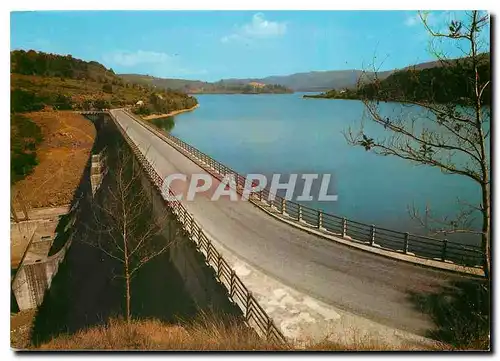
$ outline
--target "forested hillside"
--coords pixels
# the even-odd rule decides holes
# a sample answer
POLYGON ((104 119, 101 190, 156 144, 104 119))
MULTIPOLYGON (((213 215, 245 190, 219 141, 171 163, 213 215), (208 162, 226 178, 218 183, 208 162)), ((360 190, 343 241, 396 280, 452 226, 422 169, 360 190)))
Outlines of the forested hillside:
POLYGON ((161 112, 178 110, 191 107, 197 103, 196 99, 177 91, 167 91, 143 84, 128 82, 115 75, 113 71, 94 61, 89 62, 74 58, 70 55, 65 56, 40 52, 19 50, 11 52, 11 112, 19 112, 39 110, 47 106, 60 110, 79 109, 99 109, 132 105, 142 100, 151 112, 161 112), (160 95, 155 100, 154 104, 150 102, 152 95, 160 95))
MULTIPOLYGON (((472 86, 475 75, 469 59, 454 59, 434 67, 422 68, 408 68, 393 73, 387 78, 362 85, 355 89, 331 90, 325 93, 310 97, 345 99, 358 99, 363 98, 405 102, 405 101, 420 102, 448 103, 468 105, 466 99, 473 99, 472 94, 474 90, 472 86)), ((490 53, 484 55, 479 59, 478 74, 479 78, 484 80, 491 79, 490 53)), ((491 85, 485 88, 482 100, 484 105, 491 105, 491 85)))

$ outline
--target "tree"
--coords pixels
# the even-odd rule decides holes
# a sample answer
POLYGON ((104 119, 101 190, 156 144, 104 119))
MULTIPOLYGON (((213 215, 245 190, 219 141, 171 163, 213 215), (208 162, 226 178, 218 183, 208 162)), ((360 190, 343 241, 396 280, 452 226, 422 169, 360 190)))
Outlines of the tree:
POLYGON ((73 106, 72 104, 72 100, 70 96, 66 96, 63 94, 58 94, 55 99, 53 105, 54 108, 58 110, 71 110, 73 106))
POLYGON ((29 91, 17 88, 11 90, 11 113, 22 112, 37 111, 44 108, 44 104, 34 92, 29 91))
POLYGON ((108 101, 104 99, 96 99, 94 102, 94 106, 97 110, 101 110, 110 108, 110 105, 108 101))
MULTIPOLYGON (((363 79, 358 82, 358 90, 366 109, 369 121, 385 128, 385 137, 376 139, 365 133, 363 126, 356 132, 350 129, 345 134, 349 143, 363 147, 378 154, 395 156, 420 164, 438 168, 444 173, 458 175, 469 178, 477 184, 481 191, 481 200, 479 204, 460 204, 460 212, 452 219, 435 220, 435 231, 445 233, 468 233, 479 234, 484 255, 483 268, 486 278, 490 277, 490 239, 491 235, 490 164, 488 149, 490 130, 490 110, 486 106, 489 102, 491 82, 489 72, 481 71, 489 60, 489 38, 485 40, 482 33, 489 24, 489 15, 478 11, 469 11, 464 19, 452 20, 445 30, 436 31, 430 22, 429 13, 419 12, 420 19, 433 40, 431 44, 434 54, 438 59, 438 65, 451 74, 459 75, 448 79, 460 79, 461 85, 440 82, 437 87, 460 88, 467 87, 459 99, 442 103, 432 97, 436 93, 430 92, 424 97, 416 97, 412 94, 402 94, 395 100, 403 102, 405 107, 413 107, 418 111, 402 112, 398 115, 384 113, 381 103, 392 99, 387 89, 380 86, 381 82, 376 75, 370 86, 371 94, 359 90, 366 89, 363 79), (465 57, 455 61, 445 54, 444 49, 448 44, 463 51, 465 57), (472 229, 472 217, 479 212, 481 216, 481 230, 472 229), (436 50, 435 40, 440 42, 441 50, 436 50)), ((418 211, 414 211, 412 215, 421 220, 418 211)), ((438 81, 434 77, 430 83, 438 81)))
POLYGON ((177 238, 178 232, 173 215, 166 210, 162 203, 161 209, 153 210, 151 195, 141 183, 141 173, 133 155, 123 148, 119 148, 116 153, 116 158, 109 170, 111 183, 104 195, 104 199, 100 202, 94 202, 93 210, 93 225, 85 227, 89 230, 85 243, 98 249, 121 265, 120 277, 124 279, 125 287, 125 315, 127 322, 131 321, 131 283, 134 277, 141 268, 156 257, 166 252, 174 243, 177 238))

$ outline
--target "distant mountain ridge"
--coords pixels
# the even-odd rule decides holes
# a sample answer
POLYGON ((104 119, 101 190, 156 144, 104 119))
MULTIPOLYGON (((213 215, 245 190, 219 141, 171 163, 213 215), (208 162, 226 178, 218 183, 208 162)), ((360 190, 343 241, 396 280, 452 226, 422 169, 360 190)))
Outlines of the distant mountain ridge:
POLYGON ((204 93, 231 94, 237 93, 248 94, 283 93, 290 93, 294 90, 280 84, 274 83, 266 83, 250 80, 246 81, 229 81, 223 80, 216 82, 206 82, 195 80, 190 80, 166 78, 161 78, 147 75, 131 74, 121 74, 120 76, 124 81, 142 84, 155 87, 180 91, 192 94, 204 93))
MULTIPOLYGON (((316 92, 337 89, 352 88, 356 86, 360 76, 364 73, 367 80, 374 76, 375 72, 365 72, 361 70, 345 70, 319 71, 304 72, 281 76, 270 76, 262 78, 233 78, 223 79, 218 82, 207 82, 196 80, 189 80, 170 78, 160 78, 147 75, 131 74, 120 74, 119 76, 128 81, 137 82, 175 90, 181 90, 190 93, 209 93, 215 91, 209 90, 222 84, 229 85, 246 85, 250 83, 259 83, 267 85, 279 85, 295 91, 309 91, 316 92)), ((439 61, 431 61, 407 67, 407 68, 424 69, 439 66, 439 61)), ((377 73, 378 79, 384 79, 396 71, 404 69, 395 69, 377 73)))
POLYGON ((283 76, 270 76, 263 78, 256 78, 238 79, 232 78, 228 79, 224 79, 224 81, 229 83, 244 82, 258 82, 266 84, 279 84, 287 87, 295 91, 320 91, 334 87, 346 87, 354 85, 362 72, 357 70, 346 70, 344 71, 316 71, 299 73, 283 76))

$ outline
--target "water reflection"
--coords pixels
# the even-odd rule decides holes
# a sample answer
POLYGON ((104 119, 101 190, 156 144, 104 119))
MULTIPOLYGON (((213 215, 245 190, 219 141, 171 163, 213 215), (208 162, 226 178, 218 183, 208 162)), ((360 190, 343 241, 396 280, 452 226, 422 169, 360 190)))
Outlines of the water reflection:
POLYGON ((165 132, 169 132, 174 128, 175 124, 175 120, 173 116, 168 116, 168 117, 152 119, 151 122, 157 127, 165 131, 165 132))

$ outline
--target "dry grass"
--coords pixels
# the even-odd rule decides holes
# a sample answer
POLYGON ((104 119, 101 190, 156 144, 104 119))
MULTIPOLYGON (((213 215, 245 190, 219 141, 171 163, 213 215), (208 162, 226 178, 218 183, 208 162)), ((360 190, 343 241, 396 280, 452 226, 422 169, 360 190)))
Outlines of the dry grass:
POLYGON ((30 345, 30 335, 33 322, 36 310, 28 310, 15 313, 11 313, 10 322, 11 347, 18 349, 27 349, 30 345))
POLYGON ((57 206, 70 203, 74 192, 78 186, 93 145, 96 134, 94 125, 82 116, 72 112, 43 111, 25 114, 32 120, 41 127, 44 139, 36 151, 40 163, 34 168, 33 173, 14 185, 12 191, 15 200, 14 205, 16 209, 21 210, 17 195, 21 194, 27 204, 32 208, 57 206))
POLYGON ((254 332, 245 327, 234 322, 225 325, 220 321, 209 321, 206 317, 196 322, 179 325, 166 324, 156 320, 135 320, 128 324, 124 320, 113 319, 104 325, 83 330, 73 335, 62 335, 41 346, 41 350, 203 350, 279 350, 279 347, 261 340, 254 332))
MULTIPOLYGON (((191 350, 202 351, 233 350, 256 351, 356 351, 395 351, 408 350, 413 348, 392 347, 372 339, 362 338, 354 340, 348 345, 327 341, 288 346, 284 345, 277 345, 259 338, 256 333, 239 322, 235 321, 224 322, 214 317, 204 315, 195 321, 178 325, 166 324, 156 320, 135 320, 128 324, 124 320, 112 319, 105 325, 95 327, 80 331, 72 335, 61 335, 47 343, 40 346, 39 349, 46 350, 191 350)), ((436 346, 436 350, 449 350, 446 346, 436 346)))

